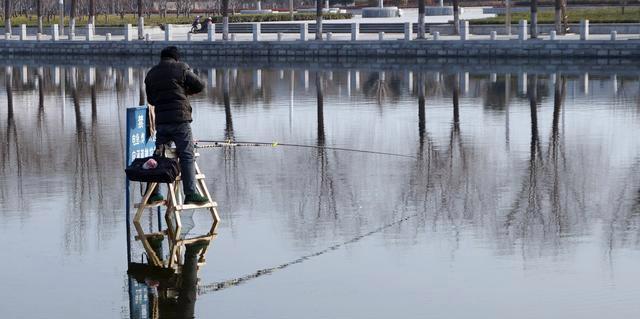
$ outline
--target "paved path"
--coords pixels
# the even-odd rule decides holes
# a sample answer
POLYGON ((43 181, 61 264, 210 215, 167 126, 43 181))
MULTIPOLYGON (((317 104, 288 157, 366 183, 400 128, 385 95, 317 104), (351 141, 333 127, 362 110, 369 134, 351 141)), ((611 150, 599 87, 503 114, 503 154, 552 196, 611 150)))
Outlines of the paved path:
MULTIPOLYGON (((379 34, 359 34, 359 41, 375 41, 379 39, 379 34)), ((404 40, 404 34, 400 33, 385 33, 384 40, 404 40)), ((332 41, 351 41, 351 34, 332 34, 332 41)), ((235 41, 253 41, 253 34, 234 34, 235 41)), ((300 37, 299 34, 283 34, 282 41, 299 41, 300 37)), ((575 34, 568 34, 570 35, 557 36, 557 40, 571 40, 580 41, 579 35, 575 34)), ((590 35, 590 41, 605 41, 610 40, 610 35, 590 35)), ((634 39, 640 39, 640 35, 623 34, 618 36, 618 41, 634 39)), ((277 34, 261 34, 261 41, 277 41, 277 34)), ((207 41, 207 34, 194 34, 191 41, 202 42, 207 41)), ((155 32, 151 34, 151 41, 164 41, 164 34, 160 32, 155 32)), ((187 33, 176 33, 173 37, 173 41, 187 41, 187 33)), ((508 36, 504 35, 499 35, 496 40, 500 41, 511 40, 518 41, 517 35, 508 36)), ((469 41, 478 40, 489 40, 491 37, 484 35, 471 35, 469 41)), ((453 41, 460 40, 460 36, 440 36, 440 40, 447 41, 453 41)), ((111 41, 123 41, 125 36, 119 35, 115 35, 111 37, 111 41)), ((107 41, 105 36, 95 35, 93 41, 107 41)), ((82 42, 86 41, 84 36, 76 36, 75 42, 82 42)), ((51 41, 51 36, 47 35, 43 35, 40 41, 51 41)), ((216 33, 216 41, 222 41, 222 33, 216 33)), ((315 34, 308 34, 308 41, 314 41, 315 34)), ((539 39, 549 41, 549 35, 542 35, 539 39)), ((26 40, 35 41, 36 36, 28 36, 26 40)), ((14 35, 10 41, 19 41, 18 36, 14 35)), ((427 40, 433 40, 433 35, 427 35, 427 40)), ((67 36, 63 36, 60 41, 68 41, 67 36)), ((415 33, 412 38, 415 39, 415 33)), ((3 39, 1 41, 7 41, 3 39)))

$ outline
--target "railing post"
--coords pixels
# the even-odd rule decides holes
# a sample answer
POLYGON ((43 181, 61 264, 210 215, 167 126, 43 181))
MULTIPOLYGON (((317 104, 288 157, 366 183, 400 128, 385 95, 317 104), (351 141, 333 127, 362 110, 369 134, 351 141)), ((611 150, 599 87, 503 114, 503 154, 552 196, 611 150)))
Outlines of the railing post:
POLYGON ((213 42, 215 41, 215 32, 216 32, 215 28, 215 24, 208 22, 208 26, 207 31, 208 41, 213 42))
POLYGON ((405 22, 404 25, 404 39, 405 41, 409 41, 412 40, 413 36, 412 23, 410 22, 405 22))
POLYGON ((301 23, 300 26, 300 39, 301 41, 305 41, 307 40, 308 32, 308 24, 306 23, 301 23))
POLYGON ((580 25, 580 39, 583 40, 588 40, 589 38, 589 20, 581 20, 580 25))
POLYGON ((138 39, 143 39, 145 38, 144 29, 144 17, 140 16, 138 19, 138 27, 137 25, 138 33, 138 39))
POLYGON ((528 36, 527 32, 527 20, 521 20, 519 23, 518 32, 518 36, 521 41, 527 40, 528 36))
POLYGON ((93 40, 94 32, 93 26, 92 24, 88 24, 86 27, 87 31, 86 36, 86 41, 91 41, 93 40))
POLYGON ((358 40, 359 36, 359 23, 352 23, 351 26, 351 40, 354 41, 358 40))
POLYGON ((20 40, 22 41, 26 40, 27 35, 27 31, 26 24, 21 24, 20 27, 20 40))
POLYGON ((469 39, 469 22, 465 20, 461 20, 460 23, 460 36, 461 40, 465 41, 469 39))
POLYGON ((127 41, 131 41, 131 24, 125 24, 124 29, 124 40, 127 41))
POLYGON ((165 27, 165 41, 172 41, 172 32, 173 26, 171 24, 167 24, 165 27))
POLYGON ((252 25, 253 41, 260 41, 261 37, 261 27, 260 23, 253 23, 252 25))
POLYGON ((52 27, 52 40, 54 41, 58 41, 59 39, 59 25, 57 24, 53 24, 52 27))

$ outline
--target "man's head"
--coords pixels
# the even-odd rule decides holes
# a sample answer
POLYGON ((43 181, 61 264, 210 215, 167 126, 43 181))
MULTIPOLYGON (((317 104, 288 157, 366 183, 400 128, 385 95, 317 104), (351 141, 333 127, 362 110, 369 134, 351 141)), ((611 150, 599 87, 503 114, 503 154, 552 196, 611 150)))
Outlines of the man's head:
POLYGON ((172 58, 177 61, 180 59, 180 53, 177 47, 173 46, 168 46, 161 51, 161 58, 172 58))

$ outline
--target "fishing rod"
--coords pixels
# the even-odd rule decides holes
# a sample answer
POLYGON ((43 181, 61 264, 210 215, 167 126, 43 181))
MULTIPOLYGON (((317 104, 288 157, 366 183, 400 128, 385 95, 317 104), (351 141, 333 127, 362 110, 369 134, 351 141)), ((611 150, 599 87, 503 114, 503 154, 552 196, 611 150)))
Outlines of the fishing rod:
POLYGON ((317 149, 327 150, 344 151, 361 153, 392 156, 407 158, 417 158, 416 156, 385 152, 384 152, 337 147, 301 144, 285 143, 280 143, 276 141, 272 142, 243 142, 227 140, 228 141, 214 140, 197 140, 195 147, 203 149, 206 148, 229 147, 269 147, 267 146, 276 147, 280 146, 287 147, 295 147, 317 149), (202 146, 200 143, 208 143, 202 146))
POLYGON ((343 242, 335 244, 319 251, 305 255, 299 258, 282 264, 267 268, 261 269, 241 277, 234 278, 223 281, 211 283, 210 284, 198 285, 198 295, 202 295, 215 292, 237 286, 246 282, 275 272, 325 254, 337 250, 342 247, 356 243, 366 238, 419 216, 418 212, 410 215, 402 217, 396 220, 343 242))

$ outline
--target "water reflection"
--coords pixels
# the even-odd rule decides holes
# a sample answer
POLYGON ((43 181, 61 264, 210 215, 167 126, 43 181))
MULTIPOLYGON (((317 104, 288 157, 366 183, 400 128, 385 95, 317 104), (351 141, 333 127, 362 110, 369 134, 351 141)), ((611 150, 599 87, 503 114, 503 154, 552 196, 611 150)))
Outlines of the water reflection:
MULTIPOLYGON (((206 249, 207 243, 187 244, 185 248, 184 262, 179 273, 174 273, 171 269, 151 266, 146 264, 130 264, 128 273, 142 288, 141 293, 147 295, 130 295, 130 298, 140 300, 146 297, 149 303, 141 305, 147 309, 138 309, 137 313, 132 313, 132 317, 156 319, 188 319, 195 318, 195 305, 197 300, 198 282, 198 261, 201 249, 206 249)), ((136 303, 132 299, 132 304, 136 303)))
MULTIPOLYGON (((294 142, 320 147, 311 149, 255 148, 225 148, 217 152, 202 151, 205 171, 220 204, 224 221, 220 231, 235 234, 221 244, 253 249, 256 241, 284 250, 272 256, 256 253, 255 261, 233 256, 219 256, 213 249, 211 266, 200 273, 205 291, 214 292, 235 284, 206 286, 211 283, 245 282, 260 270, 301 263, 354 242, 373 249, 363 235, 378 236, 389 250, 425 245, 420 238, 433 235, 447 242, 447 257, 455 262, 468 231, 497 255, 531 259, 577 255, 578 237, 597 244, 599 251, 613 263, 618 249, 640 249, 640 175, 639 144, 624 134, 637 129, 640 79, 629 72, 564 70, 541 71, 542 67, 481 71, 459 67, 435 69, 379 67, 332 69, 323 65, 256 67, 239 63, 220 67, 201 62, 193 64, 208 82, 206 92, 194 100, 195 130, 199 138, 294 142), (328 150, 322 145, 411 155, 409 159, 328 150), (262 237, 249 244, 242 240, 248 236, 262 237), (255 236, 244 227, 256 227, 255 236)), ((32 214, 48 206, 61 213, 60 255, 84 256, 107 242, 120 244, 123 202, 122 187, 124 108, 146 101, 142 83, 148 65, 138 68, 127 66, 28 64, 1 67, 6 99, 1 126, 0 216, 6 216, 0 227, 12 228, 12 217, 19 216, 23 223, 42 223, 32 214)), ((161 283, 149 298, 162 319, 162 313, 194 314, 193 284, 181 299, 169 298, 161 283)))

